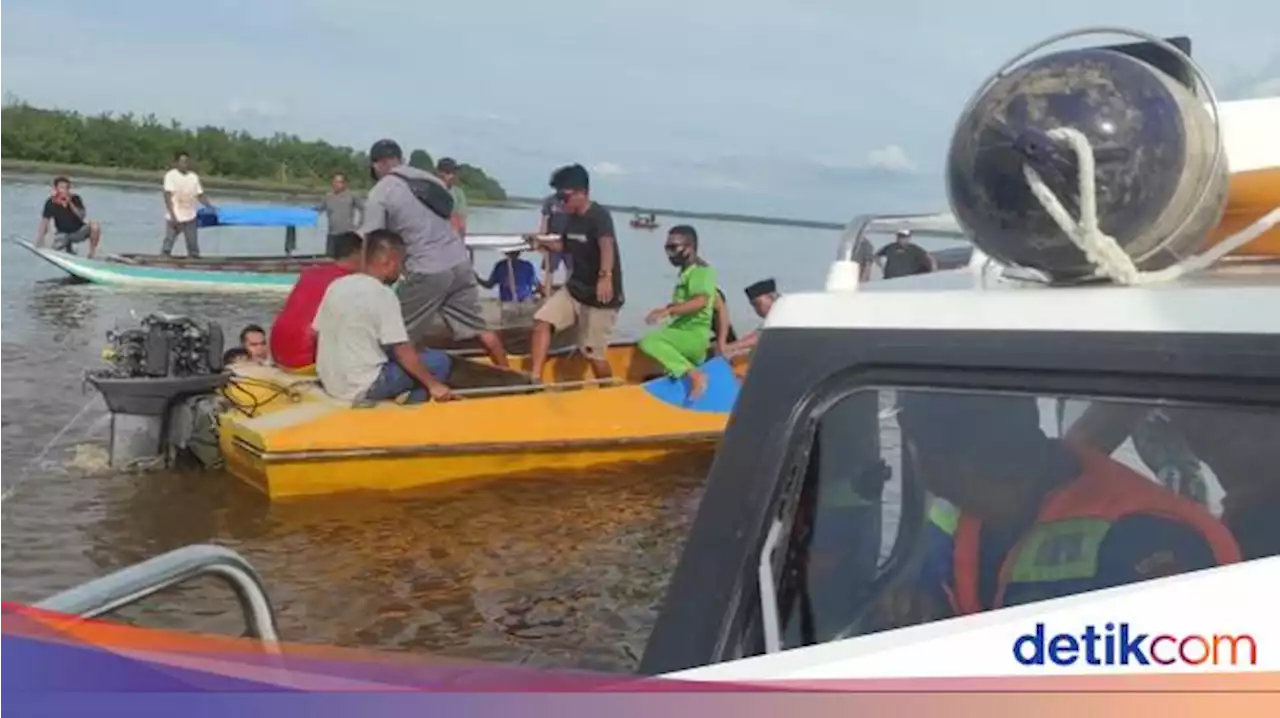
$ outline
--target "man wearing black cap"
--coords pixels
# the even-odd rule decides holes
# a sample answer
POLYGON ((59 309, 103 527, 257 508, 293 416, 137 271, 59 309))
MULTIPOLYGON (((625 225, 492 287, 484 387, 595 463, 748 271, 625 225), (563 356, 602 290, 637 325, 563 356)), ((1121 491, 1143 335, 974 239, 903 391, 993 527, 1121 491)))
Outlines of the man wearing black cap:
MULTIPOLYGON (((746 287, 744 291, 758 317, 765 319, 779 296, 775 280, 770 278, 756 282, 746 287)), ((756 329, 741 338, 726 345, 723 354, 727 356, 731 356, 754 348, 758 342, 760 330, 756 329)))
POLYGON ((407 251, 403 278, 397 290, 409 336, 416 345, 421 343, 437 315, 441 316, 457 341, 478 338, 496 366, 508 366, 506 352, 497 334, 488 329, 482 314, 479 290, 465 243, 451 224, 455 206, 454 198, 445 182, 428 172, 406 165, 399 144, 386 138, 375 143, 370 151, 371 174, 376 181, 367 196, 359 233, 366 238, 373 230, 388 229, 403 237, 407 251))
POLYGON ((451 218, 451 223, 457 233, 465 239, 466 233, 466 222, 468 211, 468 200, 464 189, 458 182, 458 163, 452 158, 446 157, 440 159, 437 164, 437 175, 445 184, 449 188, 454 200, 453 212, 451 218))

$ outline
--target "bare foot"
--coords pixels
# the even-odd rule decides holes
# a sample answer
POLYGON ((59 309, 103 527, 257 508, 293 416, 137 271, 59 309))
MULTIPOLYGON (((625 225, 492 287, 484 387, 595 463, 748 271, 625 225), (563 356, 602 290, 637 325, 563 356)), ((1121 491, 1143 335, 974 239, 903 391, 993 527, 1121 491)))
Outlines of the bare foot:
POLYGON ((706 375, 699 370, 692 370, 687 374, 690 384, 690 388, 688 396, 690 401, 695 401, 701 397, 705 392, 707 388, 708 382, 706 375))

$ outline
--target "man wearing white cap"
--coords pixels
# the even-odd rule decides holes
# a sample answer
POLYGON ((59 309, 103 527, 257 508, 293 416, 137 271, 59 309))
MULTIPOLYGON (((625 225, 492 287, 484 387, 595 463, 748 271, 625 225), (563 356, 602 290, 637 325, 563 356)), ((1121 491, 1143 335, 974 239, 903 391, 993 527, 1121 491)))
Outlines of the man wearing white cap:
POLYGON ((937 270, 937 262, 926 250, 912 242, 910 230, 900 230, 897 234, 894 242, 886 245, 876 252, 877 261, 882 268, 884 280, 899 277, 932 272, 937 270))

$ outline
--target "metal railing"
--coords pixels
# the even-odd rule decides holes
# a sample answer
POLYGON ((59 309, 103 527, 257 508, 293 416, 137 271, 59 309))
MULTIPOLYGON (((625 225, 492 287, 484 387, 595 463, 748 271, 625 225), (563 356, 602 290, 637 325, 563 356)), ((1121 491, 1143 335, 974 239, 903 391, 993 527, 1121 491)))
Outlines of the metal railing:
POLYGON ((274 612, 260 578, 248 561, 236 552, 216 545, 196 544, 172 551, 66 590, 36 604, 35 608, 89 618, 105 615, 166 589, 198 577, 210 575, 223 579, 235 593, 242 609, 248 634, 261 640, 273 652, 279 638, 274 612))

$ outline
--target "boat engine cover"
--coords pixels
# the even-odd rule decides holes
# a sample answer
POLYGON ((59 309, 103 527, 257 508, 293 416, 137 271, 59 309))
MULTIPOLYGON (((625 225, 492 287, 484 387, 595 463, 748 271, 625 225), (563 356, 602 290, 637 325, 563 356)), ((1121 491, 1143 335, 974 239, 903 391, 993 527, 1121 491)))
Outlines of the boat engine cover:
POLYGON ((1057 52, 1029 62, 990 84, 957 124, 948 155, 946 178, 950 204, 957 221, 978 248, 1001 263, 1037 269, 1062 282, 1094 276, 1096 268, 1063 232, 1033 194, 1024 175, 1024 166, 1032 167, 1077 222, 1080 206, 1078 163, 1071 146, 1047 136, 1055 128, 1073 128, 1086 135, 1094 151, 1099 229, 1114 238, 1142 271, 1156 271, 1198 253, 1225 211, 1228 180, 1227 162, 1212 117, 1187 86, 1148 63, 1115 49, 1088 48, 1057 52))

